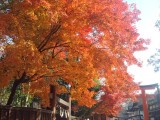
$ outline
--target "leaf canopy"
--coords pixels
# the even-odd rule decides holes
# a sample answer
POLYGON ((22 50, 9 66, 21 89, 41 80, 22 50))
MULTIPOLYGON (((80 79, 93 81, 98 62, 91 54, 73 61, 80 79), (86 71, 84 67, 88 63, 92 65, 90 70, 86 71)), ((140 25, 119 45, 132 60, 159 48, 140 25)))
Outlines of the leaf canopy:
POLYGON ((132 76, 127 73, 127 66, 133 64, 140 64, 134 56, 133 52, 146 49, 143 45, 147 42, 143 39, 138 39, 139 35, 135 27, 135 23, 139 20, 138 16, 140 12, 137 10, 135 5, 129 5, 121 0, 40 0, 22 0, 24 1, 14 0, 9 5, 9 12, 6 12, 6 9, 1 10, 0 15, 0 25, 1 53, 3 57, 0 62, 0 87, 8 85, 11 80, 20 80, 21 76, 26 73, 25 79, 20 83, 31 83, 30 90, 33 94, 37 94, 42 98, 44 103, 48 104, 48 99, 49 85, 54 84, 57 88, 57 92, 60 93, 66 92, 65 87, 58 84, 57 80, 61 79, 65 82, 71 85, 71 91, 72 100, 77 100, 80 106, 86 106, 90 107, 97 102, 103 102, 95 111, 108 114, 116 114, 120 108, 120 104, 127 98, 133 98, 137 89, 137 85, 133 81, 132 76), (99 101, 92 99, 95 93, 88 88, 94 87, 97 83, 93 80, 95 79, 99 80, 100 84, 103 81, 100 88, 104 93, 99 101))

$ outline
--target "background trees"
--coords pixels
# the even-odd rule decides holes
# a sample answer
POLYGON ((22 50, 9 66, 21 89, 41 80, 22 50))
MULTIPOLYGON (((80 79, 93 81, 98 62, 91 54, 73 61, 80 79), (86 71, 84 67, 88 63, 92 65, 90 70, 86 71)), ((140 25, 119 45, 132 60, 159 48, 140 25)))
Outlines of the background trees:
MULTIPOLYGON (((29 93, 24 93, 23 90, 23 86, 21 85, 19 86, 18 87, 14 96, 13 103, 12 101, 12 106, 21 107, 23 107, 30 106, 33 101, 35 98, 29 93)), ((7 104, 8 98, 11 92, 11 89, 13 84, 12 81, 9 85, 0 89, 0 105, 4 105, 7 104)), ((28 88, 29 90, 29 86, 28 84, 28 88)))
POLYGON ((158 49, 157 48, 156 53, 149 57, 151 58, 148 59, 148 63, 154 67, 154 71, 157 72, 159 71, 160 67, 160 49, 158 49))
POLYGON ((107 114, 116 114, 120 108, 120 104, 127 98, 134 98, 135 92, 138 89, 136 84, 133 82, 133 78, 127 73, 127 66, 133 64, 140 64, 133 55, 134 51, 144 50, 143 45, 147 42, 143 39, 138 39, 138 34, 134 25, 139 20, 138 16, 139 12, 134 4, 130 6, 126 3, 122 2, 122 0, 89 0, 91 1, 83 0, 80 1, 76 0, 63 0, 59 1, 55 0, 25 0, 19 1, 15 0, 5 4, 7 4, 7 9, 3 6, 0 15, 0 23, 1 55, 2 55, 0 63, 0 87, 7 86, 13 80, 13 84, 11 94, 7 103, 9 105, 12 103, 13 97, 18 86, 22 84, 24 89, 27 93, 26 85, 30 82, 30 87, 29 92, 36 95, 40 96, 45 104, 48 105, 48 94, 50 84, 54 84, 57 88, 57 93, 62 93, 66 92, 66 88, 58 83, 58 80, 65 82, 71 86, 70 92, 72 99, 78 101, 78 105, 90 107, 97 102, 99 103, 95 111, 107 114), (100 91, 102 93, 98 100, 93 99, 94 92, 89 89, 97 85, 94 79, 98 79, 101 84, 100 91))
MULTIPOLYGON (((158 49, 160 48, 156 49, 156 53, 150 56, 149 60, 148 58, 148 63, 154 67, 154 71, 157 72, 159 71, 160 67, 160 49, 158 49)), ((156 24, 155 25, 160 31, 160 20, 157 20, 156 24)))

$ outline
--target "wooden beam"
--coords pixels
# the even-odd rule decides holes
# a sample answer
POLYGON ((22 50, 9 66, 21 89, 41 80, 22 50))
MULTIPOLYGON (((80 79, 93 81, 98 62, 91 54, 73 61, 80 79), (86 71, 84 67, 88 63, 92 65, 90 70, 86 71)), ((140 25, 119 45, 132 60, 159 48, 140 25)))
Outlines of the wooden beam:
POLYGON ((157 84, 145 85, 141 85, 140 88, 146 90, 154 89, 157 88, 158 84, 156 83, 157 84))
POLYGON ((58 97, 57 96, 57 100, 59 103, 69 107, 70 106, 69 102, 67 102, 62 99, 58 97))

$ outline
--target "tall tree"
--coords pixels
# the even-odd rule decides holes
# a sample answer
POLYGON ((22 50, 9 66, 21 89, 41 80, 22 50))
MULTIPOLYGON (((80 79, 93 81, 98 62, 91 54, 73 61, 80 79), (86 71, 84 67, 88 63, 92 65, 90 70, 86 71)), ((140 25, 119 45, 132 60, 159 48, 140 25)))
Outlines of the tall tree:
MULTIPOLYGON (((160 49, 159 48, 155 50, 157 51, 152 55, 150 57, 147 61, 148 61, 148 64, 152 65, 154 67, 154 71, 157 72, 158 72, 160 68, 160 63, 159 65, 160 59, 160 49)), ((156 26, 160 31, 160 20, 157 20, 155 24, 155 28, 156 26)))
MULTIPOLYGON (((160 70, 160 48, 157 48, 155 53, 154 54, 149 57, 151 58, 148 58, 147 62, 148 60, 148 64, 152 65, 154 67, 154 71, 157 72, 160 70)), ((160 31, 160 20, 157 20, 156 25, 155 23, 155 27, 157 27, 160 31)))
POLYGON ((143 45, 147 42, 143 39, 138 39, 139 35, 135 27, 135 23, 139 20, 138 16, 140 12, 137 10, 135 5, 129 5, 121 0, 44 0, 14 0, 10 2, 8 9, 2 9, 0 15, 0 34, 1 44, 0 42, 1 50, 0 71, 0 88, 8 85, 10 81, 14 81, 9 99, 7 105, 11 104, 17 87, 22 83, 25 89, 25 83, 30 83, 30 93, 32 93, 40 96, 45 104, 48 104, 48 94, 50 84, 54 84, 57 88, 57 93, 62 93, 66 91, 65 87, 58 84, 57 80, 62 80, 71 85, 70 93, 73 100, 78 100, 78 105, 90 107, 97 102, 99 102, 99 106, 104 109, 97 108, 97 112, 104 112, 107 114, 115 114, 119 108, 120 104, 127 98, 133 98, 137 89, 137 85, 133 82, 133 78, 127 72, 127 66, 133 64, 140 64, 133 55, 134 51, 145 50, 143 45), (97 100, 92 99, 95 92, 88 89, 96 85, 93 79, 98 79, 101 83, 101 97, 97 100))
POLYGON ((157 72, 160 70, 160 49, 156 49, 156 53, 155 53, 152 55, 150 57, 147 61, 148 61, 148 64, 152 65, 154 67, 154 71, 157 72))

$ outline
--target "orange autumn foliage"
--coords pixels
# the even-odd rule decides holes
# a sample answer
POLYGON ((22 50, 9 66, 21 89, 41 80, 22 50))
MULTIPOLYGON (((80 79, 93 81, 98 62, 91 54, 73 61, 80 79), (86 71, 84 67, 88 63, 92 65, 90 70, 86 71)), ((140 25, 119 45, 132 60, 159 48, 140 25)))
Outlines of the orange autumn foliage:
POLYGON ((134 4, 130 6, 121 0, 26 0, 20 1, 14 0, 10 5, 10 11, 7 13, 4 9, 0 14, 0 29, 1 49, 3 56, 0 62, 0 88, 8 85, 11 80, 16 81, 20 81, 20 84, 30 83, 31 85, 30 93, 39 95, 42 99, 44 103, 48 104, 48 97, 49 85, 52 84, 57 87, 57 92, 60 93, 66 92, 66 88, 58 84, 57 81, 60 78, 71 85, 71 91, 72 100, 77 100, 80 106, 84 105, 90 107, 97 102, 102 102, 103 104, 99 105, 96 110, 98 112, 103 112, 107 114, 116 114, 119 109, 119 105, 127 98, 133 98, 137 89, 137 85, 133 82, 133 78, 127 73, 127 66, 133 64, 140 64, 133 55, 134 51, 144 50, 144 44, 146 41, 142 39, 138 39, 139 35, 134 25, 139 20, 138 16, 139 12, 134 4), (94 92, 89 90, 89 88, 93 87, 97 84, 93 79, 98 79, 99 81, 104 80, 103 86, 101 84, 101 89, 104 93, 99 101, 93 99, 94 92))

